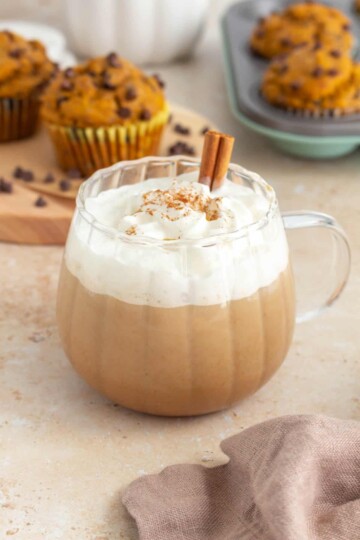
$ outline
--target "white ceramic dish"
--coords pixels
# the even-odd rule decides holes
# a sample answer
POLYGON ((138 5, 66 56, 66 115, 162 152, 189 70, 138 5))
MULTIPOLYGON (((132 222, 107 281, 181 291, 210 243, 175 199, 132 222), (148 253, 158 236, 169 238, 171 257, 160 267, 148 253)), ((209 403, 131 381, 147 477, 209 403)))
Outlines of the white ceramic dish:
POLYGON ((64 15, 67 26, 67 32, 72 50, 78 55, 84 57, 101 55, 113 50, 137 64, 162 63, 189 55, 193 50, 201 34, 206 16, 209 0, 134 0, 69 0, 63 0, 64 15))

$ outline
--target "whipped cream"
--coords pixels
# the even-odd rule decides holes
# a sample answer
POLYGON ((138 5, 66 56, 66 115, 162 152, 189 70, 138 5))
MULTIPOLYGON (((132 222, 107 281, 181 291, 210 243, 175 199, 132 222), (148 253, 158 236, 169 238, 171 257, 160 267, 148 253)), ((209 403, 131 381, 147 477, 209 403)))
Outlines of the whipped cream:
POLYGON ((96 220, 109 228, 109 235, 99 231, 76 212, 67 243, 65 258, 68 269, 92 292, 109 295, 128 303, 165 307, 220 304, 252 295, 259 289, 272 283, 288 265, 288 249, 281 218, 278 213, 262 228, 249 229, 248 234, 239 238, 226 237, 226 233, 232 233, 265 217, 269 209, 269 202, 263 194, 227 180, 218 190, 210 192, 208 187, 197 182, 198 172, 193 172, 173 178, 150 179, 144 182, 105 191, 94 197, 86 198, 85 209, 96 220), (215 240, 205 247, 194 241, 211 237, 215 240), (195 240, 190 243, 175 245, 167 240, 195 240), (164 241, 159 244, 147 243, 146 238, 164 241))
POLYGON ((265 215, 270 204, 262 195, 255 193, 249 188, 226 180, 221 188, 213 192, 206 186, 197 182, 197 175, 189 173, 175 178, 166 178, 150 179, 145 182, 102 192, 95 198, 90 198, 85 201, 85 209, 101 223, 129 235, 165 240, 188 239, 198 239, 233 231, 256 221, 265 215))

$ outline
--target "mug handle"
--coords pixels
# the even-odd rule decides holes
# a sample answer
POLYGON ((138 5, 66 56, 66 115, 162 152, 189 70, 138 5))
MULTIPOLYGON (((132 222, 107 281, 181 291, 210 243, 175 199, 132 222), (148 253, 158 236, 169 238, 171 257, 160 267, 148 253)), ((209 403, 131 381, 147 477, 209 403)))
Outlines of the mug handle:
POLYGON ((285 212, 281 214, 285 228, 289 230, 309 228, 326 228, 334 239, 333 257, 336 267, 336 279, 331 293, 320 306, 314 309, 298 314, 296 318, 296 322, 303 322, 311 319, 317 316, 326 308, 332 305, 335 300, 340 296, 348 280, 351 263, 351 253, 349 243, 346 234, 334 218, 329 215, 323 213, 308 211, 298 211, 294 212, 285 212))

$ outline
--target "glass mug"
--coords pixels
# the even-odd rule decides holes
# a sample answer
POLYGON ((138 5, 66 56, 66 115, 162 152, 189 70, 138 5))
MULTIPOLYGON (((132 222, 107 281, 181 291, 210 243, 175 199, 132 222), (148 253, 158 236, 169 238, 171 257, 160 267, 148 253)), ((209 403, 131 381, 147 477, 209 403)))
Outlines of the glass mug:
MULTIPOLYGON (((172 416, 204 414, 226 408, 256 391, 267 382, 284 360, 291 342, 296 318, 294 283, 284 228, 324 227, 335 238, 333 258, 336 271, 331 293, 322 306, 330 305, 339 295, 347 281, 350 265, 350 251, 345 235, 334 219, 323 214, 308 212, 280 214, 275 192, 261 177, 232 164, 228 171, 228 179, 263 195, 268 203, 267 213, 260 220, 236 231, 198 240, 160 240, 126 235, 97 221, 85 207, 85 201, 105 190, 158 177, 170 177, 199 169, 199 161, 181 157, 169 158, 146 158, 129 162, 123 162, 97 172, 81 186, 77 197, 76 208, 66 245, 58 289, 57 316, 61 339, 65 352, 78 373, 93 387, 116 403, 141 412, 172 416)), ((302 319, 311 318, 318 310, 303 314, 302 319)))

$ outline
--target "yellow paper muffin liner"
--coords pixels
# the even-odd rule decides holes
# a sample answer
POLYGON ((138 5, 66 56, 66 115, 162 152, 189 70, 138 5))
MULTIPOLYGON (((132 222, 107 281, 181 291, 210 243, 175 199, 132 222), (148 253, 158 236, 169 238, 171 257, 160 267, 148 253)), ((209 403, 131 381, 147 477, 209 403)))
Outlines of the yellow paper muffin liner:
POLYGON ((31 136, 35 131, 38 125, 39 109, 39 104, 38 93, 36 92, 27 97, 21 98, 0 98, 0 142, 5 142, 25 138, 31 136))
POLYGON ((87 128, 69 127, 47 124, 48 131, 54 146, 59 165, 65 170, 78 169, 85 178, 97 170, 106 167, 123 160, 131 160, 157 154, 163 130, 168 120, 169 110, 167 106, 148 121, 143 121, 127 126, 91 127, 87 128))

